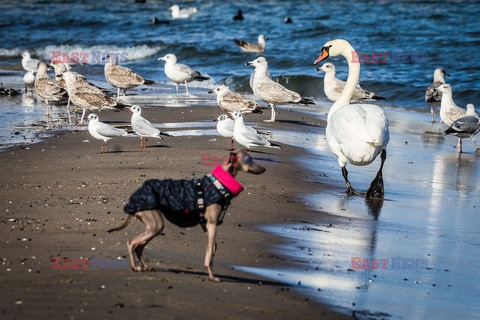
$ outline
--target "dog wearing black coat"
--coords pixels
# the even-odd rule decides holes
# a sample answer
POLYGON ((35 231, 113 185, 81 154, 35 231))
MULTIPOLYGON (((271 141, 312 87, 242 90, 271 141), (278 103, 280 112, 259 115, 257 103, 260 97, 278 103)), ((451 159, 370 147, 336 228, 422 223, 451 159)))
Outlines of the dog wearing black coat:
POLYGON ((261 174, 265 171, 264 167, 254 165, 252 157, 248 153, 242 151, 230 153, 229 163, 216 167, 210 175, 197 179, 190 184, 188 180, 176 180, 182 185, 182 189, 165 188, 164 181, 170 185, 172 180, 149 180, 133 194, 125 208, 125 212, 129 214, 127 220, 120 226, 107 231, 111 232, 121 230, 129 224, 133 216, 145 224, 145 231, 127 242, 127 246, 132 270, 139 272, 152 270, 141 257, 147 243, 162 232, 165 226, 164 218, 182 227, 200 224, 207 235, 207 245, 204 265, 207 269, 209 281, 220 282, 219 278, 214 276, 212 268, 216 247, 216 237, 217 227, 222 221, 222 214, 233 197, 237 195, 244 188, 234 179, 238 172, 243 172, 255 174, 261 174), (196 203, 187 204, 188 209, 181 210, 175 205, 175 210, 171 209, 171 194, 194 188, 196 196, 190 199, 196 203), (184 225, 177 223, 173 217, 176 213, 189 216, 189 223, 184 225), (155 185, 160 185, 162 191, 168 189, 167 196, 161 195, 155 189, 155 185), (212 187, 220 196, 212 196, 212 187), (201 184, 209 186, 209 190, 205 191, 201 184), (134 253, 138 258, 140 265, 136 264, 134 253))

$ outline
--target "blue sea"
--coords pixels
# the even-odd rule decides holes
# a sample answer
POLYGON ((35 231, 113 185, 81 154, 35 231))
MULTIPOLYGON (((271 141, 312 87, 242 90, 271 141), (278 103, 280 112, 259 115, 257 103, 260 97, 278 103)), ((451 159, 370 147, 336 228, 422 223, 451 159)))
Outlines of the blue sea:
MULTIPOLYGON (((334 191, 325 196, 305 195, 305 203, 333 214, 344 212, 345 223, 355 223, 354 230, 337 226, 327 230, 325 226, 307 225, 304 229, 289 225, 266 226, 265 231, 294 239, 296 248, 277 248, 281 253, 302 256, 316 270, 302 273, 300 269, 265 270, 239 266, 246 271, 282 279, 296 284, 299 277, 312 296, 341 309, 367 310, 365 318, 424 319, 471 319, 480 316, 478 293, 480 244, 478 235, 479 221, 479 157, 472 153, 473 144, 463 143, 470 153, 459 157, 451 147, 457 141, 444 137, 440 124, 430 124, 430 106, 424 102, 425 89, 432 83, 434 68, 442 67, 451 75, 445 79, 453 87, 453 99, 460 107, 470 103, 480 105, 480 91, 478 51, 480 47, 480 1, 181 1, 180 7, 196 7, 199 11, 192 18, 172 20, 168 8, 172 2, 148 0, 144 3, 99 0, 69 1, 17 1, 5 0, 0 3, 0 80, 6 88, 23 89, 21 53, 27 49, 34 58, 51 61, 52 54, 85 59, 86 63, 72 64, 72 69, 98 84, 111 89, 105 81, 100 55, 114 52, 121 55, 121 63, 147 78, 159 82, 160 89, 173 95, 174 87, 163 73, 164 62, 156 60, 168 53, 176 54, 180 63, 188 64, 213 79, 205 83, 193 83, 188 87, 201 97, 197 104, 215 104, 213 96, 200 96, 216 84, 225 84, 242 93, 251 94, 248 83, 252 68, 244 65, 257 56, 239 51, 232 39, 255 41, 261 32, 268 37, 265 55, 274 79, 307 97, 313 98, 319 107, 319 117, 324 119, 329 105, 323 91, 323 72, 318 72, 313 64, 325 42, 335 38, 346 38, 361 55, 363 60, 360 80, 362 87, 388 99, 381 102, 390 118, 392 136, 385 174, 388 198, 383 205, 382 213, 373 217, 364 201, 348 199, 334 191), (350 257, 395 258, 427 260, 430 272, 418 274, 416 270, 349 272, 350 257), (367 61, 374 54, 384 54, 384 63, 367 61), (237 22, 232 19, 240 8, 246 19, 237 22), (318 253, 302 252, 307 247, 318 253), (288 16, 294 23, 283 23, 288 16), (151 22, 156 17, 161 23, 151 22)), ((43 102, 30 94, 13 97, 0 96, 0 147, 33 142, 52 131, 44 129, 68 130, 69 126, 58 120, 64 117, 64 107, 54 107, 53 124, 45 123, 43 102)), ((333 178, 324 182, 344 188, 336 160, 327 150, 323 134, 309 139, 312 144, 304 147, 314 152, 310 159, 298 159, 298 165, 307 166, 312 163, 333 178)), ((344 58, 332 58, 339 78, 346 79, 348 71, 344 58)), ((366 179, 354 169, 351 173, 353 185, 366 179)), ((296 135, 273 132, 287 143, 296 135)), ((306 134, 299 131, 293 145, 301 145, 306 134)), ((164 104, 175 105, 168 97, 164 104)), ((367 172, 373 176, 375 168, 367 172)))

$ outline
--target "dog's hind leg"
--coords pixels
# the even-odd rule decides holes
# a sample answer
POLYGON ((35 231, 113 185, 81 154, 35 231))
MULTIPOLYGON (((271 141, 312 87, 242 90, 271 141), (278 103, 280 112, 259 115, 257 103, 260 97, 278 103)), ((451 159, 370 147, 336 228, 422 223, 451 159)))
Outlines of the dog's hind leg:
POLYGON ((213 259, 217 248, 216 243, 216 231, 218 219, 221 211, 221 206, 217 204, 213 204, 208 206, 205 215, 207 219, 206 230, 207 240, 207 244, 205 260, 204 265, 207 268, 209 276, 209 280, 215 282, 220 282, 219 278, 214 276, 212 266, 213 268, 213 259))
POLYGON ((145 232, 137 236, 131 240, 127 242, 127 246, 131 264, 131 268, 135 271, 147 271, 152 269, 144 262, 142 255, 144 248, 148 242, 163 231, 164 227, 164 221, 161 214, 160 210, 147 210, 145 211, 137 212, 135 215, 138 219, 144 223, 146 227, 145 232), (134 251, 141 264, 141 266, 137 266, 135 262, 134 251))

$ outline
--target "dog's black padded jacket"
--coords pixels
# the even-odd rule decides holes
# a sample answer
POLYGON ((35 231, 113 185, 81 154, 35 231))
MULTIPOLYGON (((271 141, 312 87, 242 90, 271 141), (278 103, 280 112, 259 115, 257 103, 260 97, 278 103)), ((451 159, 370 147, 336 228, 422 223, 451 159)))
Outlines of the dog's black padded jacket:
POLYGON ((143 185, 132 194, 128 202, 124 207, 125 213, 133 215, 137 212, 147 210, 160 210, 171 223, 183 228, 196 226, 202 222, 202 218, 206 207, 214 203, 218 203, 224 208, 233 196, 227 189, 220 190, 213 184, 211 175, 200 178, 189 180, 180 180, 166 179, 164 180, 152 179, 145 181, 143 185), (199 191, 203 193, 203 206, 199 206, 199 191), (200 181, 198 188, 194 185, 200 181))

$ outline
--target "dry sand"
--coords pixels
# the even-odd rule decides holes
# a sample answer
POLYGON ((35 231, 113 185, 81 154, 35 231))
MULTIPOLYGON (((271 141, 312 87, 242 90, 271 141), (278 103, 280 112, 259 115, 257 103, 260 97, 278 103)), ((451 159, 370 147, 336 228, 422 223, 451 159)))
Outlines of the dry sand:
MULTIPOLYGON (((309 174, 294 163, 294 158, 305 150, 285 145, 283 150, 261 149, 254 156, 278 156, 278 162, 268 166, 266 172, 259 176, 239 174, 238 179, 246 188, 232 203, 224 222, 218 229, 218 249, 213 269, 222 283, 209 283, 203 264, 206 239, 200 228, 181 229, 168 223, 163 235, 156 238, 147 246, 144 254, 157 272, 135 273, 129 269, 111 270, 87 269, 53 270, 51 257, 73 258, 126 258, 126 240, 143 231, 141 223, 136 221, 123 231, 107 235, 106 230, 121 223, 126 217, 122 209, 130 194, 148 178, 190 178, 208 173, 213 167, 202 166, 201 154, 210 154, 220 157, 228 153, 229 139, 216 136, 185 136, 168 138, 162 141, 152 140, 149 149, 139 150, 139 138, 121 138, 110 142, 110 154, 100 154, 100 141, 95 140, 84 130, 73 132, 66 132, 25 148, 15 147, 0 154, 2 170, 1 185, 2 213, 0 217, 1 269, 0 315, 2 319, 60 318, 117 319, 121 318, 140 319, 334 319, 347 317, 303 296, 298 288, 235 270, 231 266, 273 267, 287 265, 291 262, 272 252, 272 246, 289 241, 258 230, 260 225, 313 220, 317 225, 335 223, 334 218, 305 208, 296 196, 325 186, 304 178, 309 174)), ((152 108, 143 111, 152 122, 180 122, 215 119, 220 110, 212 107, 191 108, 152 108)), ((324 124, 307 115, 281 110, 277 118, 290 120, 271 125, 284 130, 303 125, 323 131, 324 124)), ((129 121, 130 113, 101 112, 100 120, 129 121)), ((265 115, 250 115, 246 120, 260 122, 265 115)))

